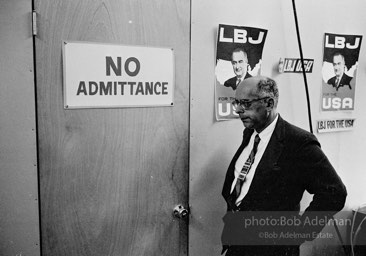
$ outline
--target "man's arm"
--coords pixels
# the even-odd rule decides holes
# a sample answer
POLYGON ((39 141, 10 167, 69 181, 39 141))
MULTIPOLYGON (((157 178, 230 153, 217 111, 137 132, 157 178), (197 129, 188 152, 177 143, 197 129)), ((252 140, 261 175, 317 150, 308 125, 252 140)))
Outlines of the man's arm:
POLYGON ((313 194, 313 199, 301 217, 304 231, 309 232, 320 232, 324 226, 324 222, 319 222, 318 220, 330 219, 334 214, 341 210, 344 206, 347 194, 346 188, 330 162, 321 149, 319 143, 313 135, 310 135, 300 148, 299 152, 300 160, 303 163, 301 173, 302 171, 303 184, 304 188, 311 194, 313 194), (314 226, 308 225, 310 223, 317 223, 314 226))

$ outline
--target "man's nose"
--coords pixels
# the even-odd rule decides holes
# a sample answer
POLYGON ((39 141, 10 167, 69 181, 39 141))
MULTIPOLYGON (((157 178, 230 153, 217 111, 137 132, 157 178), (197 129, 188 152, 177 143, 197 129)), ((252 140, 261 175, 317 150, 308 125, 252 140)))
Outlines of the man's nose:
POLYGON ((241 114, 245 112, 244 108, 240 106, 237 106, 235 110, 235 111, 237 114, 241 114))

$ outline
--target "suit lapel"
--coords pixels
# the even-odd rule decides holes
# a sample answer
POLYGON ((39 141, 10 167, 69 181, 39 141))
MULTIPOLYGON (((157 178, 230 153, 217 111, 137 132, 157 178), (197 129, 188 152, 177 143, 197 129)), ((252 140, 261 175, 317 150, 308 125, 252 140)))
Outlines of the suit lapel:
POLYGON ((252 193, 256 193, 257 190, 263 190, 262 183, 262 179, 266 178, 270 175, 273 175, 275 170, 279 168, 277 164, 278 160, 281 155, 283 151, 284 145, 284 132, 285 134, 284 120, 279 116, 275 129, 268 144, 264 153, 258 165, 254 176, 251 185, 247 194, 248 195, 252 193))
POLYGON ((338 87, 344 86, 346 83, 346 77, 345 73, 343 73, 339 83, 338 87))

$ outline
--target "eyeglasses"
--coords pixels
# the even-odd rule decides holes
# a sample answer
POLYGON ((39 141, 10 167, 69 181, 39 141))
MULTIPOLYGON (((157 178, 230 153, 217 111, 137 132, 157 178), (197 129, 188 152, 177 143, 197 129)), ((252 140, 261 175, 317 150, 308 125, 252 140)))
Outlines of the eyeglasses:
POLYGON ((237 109, 239 108, 237 107, 241 107, 245 109, 250 109, 250 108, 254 102, 255 102, 266 99, 271 98, 269 97, 262 97, 264 98, 260 98, 251 100, 247 100, 243 99, 239 100, 235 99, 232 103, 233 106, 237 109))

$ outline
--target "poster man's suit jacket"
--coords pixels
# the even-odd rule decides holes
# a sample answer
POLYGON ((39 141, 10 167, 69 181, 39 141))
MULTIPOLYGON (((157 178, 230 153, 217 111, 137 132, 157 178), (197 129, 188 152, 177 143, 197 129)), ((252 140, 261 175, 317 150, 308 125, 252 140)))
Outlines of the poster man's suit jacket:
POLYGON ((343 74, 337 87, 336 82, 336 76, 333 77, 328 80, 327 83, 333 86, 338 91, 339 88, 341 87, 348 86, 350 90, 352 88, 350 84, 350 83, 352 79, 353 78, 349 76, 344 73, 343 74))

